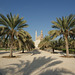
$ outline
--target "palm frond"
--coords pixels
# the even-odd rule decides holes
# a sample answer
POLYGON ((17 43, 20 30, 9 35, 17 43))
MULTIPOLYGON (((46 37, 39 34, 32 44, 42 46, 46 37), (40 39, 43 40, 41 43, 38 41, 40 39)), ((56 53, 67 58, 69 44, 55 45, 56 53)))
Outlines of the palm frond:
POLYGON ((62 25, 62 21, 61 18, 56 18, 58 23, 61 25, 62 25))
POLYGON ((58 28, 62 28, 60 24, 54 21, 51 22, 58 28))
POLYGON ((6 22, 1 18, 0 19, 0 24, 5 25, 3 26, 8 26, 6 22))
POLYGON ((9 23, 8 20, 4 15, 0 14, 0 17, 7 23, 7 27, 9 23))
POLYGON ((70 23, 69 28, 71 28, 75 27, 75 19, 73 19, 70 23))
POLYGON ((47 33, 51 35, 49 36, 54 38, 53 39, 60 35, 61 33, 61 31, 59 30, 52 30, 47 33))
POLYGON ((68 16, 68 21, 67 21, 69 25, 70 23, 73 19, 75 16, 75 15, 71 14, 68 16))
POLYGON ((61 29, 57 27, 58 26, 52 25, 52 28, 61 29))
POLYGON ((28 24, 26 24, 18 26, 18 29, 20 29, 28 27, 28 24))
POLYGON ((28 21, 25 20, 23 21, 21 21, 18 26, 20 26, 26 23, 28 21))
POLYGON ((3 44, 4 46, 6 42, 9 36, 10 35, 7 35, 4 40, 3 44))

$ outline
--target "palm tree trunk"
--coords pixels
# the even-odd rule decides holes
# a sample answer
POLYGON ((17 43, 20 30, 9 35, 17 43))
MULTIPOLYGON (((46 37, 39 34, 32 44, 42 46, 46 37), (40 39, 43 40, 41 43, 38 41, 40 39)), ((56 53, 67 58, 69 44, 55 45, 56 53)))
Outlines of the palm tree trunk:
POLYGON ((12 45, 11 43, 10 52, 10 57, 12 57, 13 56, 12 45))
POLYGON ((53 49, 53 54, 54 52, 54 47, 53 49))
POLYGON ((65 39, 66 47, 66 56, 69 56, 69 52, 68 45, 68 36, 65 35, 65 39))
POLYGON ((22 50, 22 53, 24 53, 24 47, 22 50))
POLYGON ((21 50, 21 42, 19 40, 19 50, 21 50))
POLYGON ((14 35, 12 34, 11 38, 11 42, 10 53, 10 57, 14 56, 13 55, 13 50, 12 52, 13 47, 13 43, 14 35))

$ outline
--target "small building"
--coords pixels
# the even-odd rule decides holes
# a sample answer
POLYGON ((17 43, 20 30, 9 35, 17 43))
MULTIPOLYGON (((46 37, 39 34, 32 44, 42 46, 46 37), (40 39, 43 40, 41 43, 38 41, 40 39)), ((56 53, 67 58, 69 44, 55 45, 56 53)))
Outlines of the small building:
POLYGON ((35 42, 35 48, 38 48, 38 45, 43 38, 43 31, 41 30, 40 36, 37 36, 37 30, 35 33, 35 39, 34 44, 35 42))

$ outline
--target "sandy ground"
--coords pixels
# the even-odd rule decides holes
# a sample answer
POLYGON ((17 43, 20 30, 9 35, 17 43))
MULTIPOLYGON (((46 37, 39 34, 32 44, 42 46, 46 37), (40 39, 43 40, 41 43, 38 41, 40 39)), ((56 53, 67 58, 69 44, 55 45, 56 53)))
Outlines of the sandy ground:
POLYGON ((39 50, 35 50, 31 52, 26 52, 22 54, 23 53, 18 52, 14 52, 14 56, 15 55, 19 56, 19 58, 2 58, 2 56, 8 56, 9 54, 9 52, 1 51, 0 52, 0 75, 75 75, 75 58, 65 58, 59 57, 63 55, 63 53, 59 53, 59 52, 55 54, 52 54, 48 52, 39 50))

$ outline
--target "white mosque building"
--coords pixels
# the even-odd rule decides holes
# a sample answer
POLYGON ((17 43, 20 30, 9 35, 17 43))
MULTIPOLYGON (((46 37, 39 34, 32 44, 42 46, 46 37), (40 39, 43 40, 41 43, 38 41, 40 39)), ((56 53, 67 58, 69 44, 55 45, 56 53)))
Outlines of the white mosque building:
POLYGON ((41 29, 41 33, 40 36, 37 36, 37 30, 35 33, 35 39, 34 44, 35 42, 35 48, 38 48, 38 45, 43 38, 43 31, 41 29))

